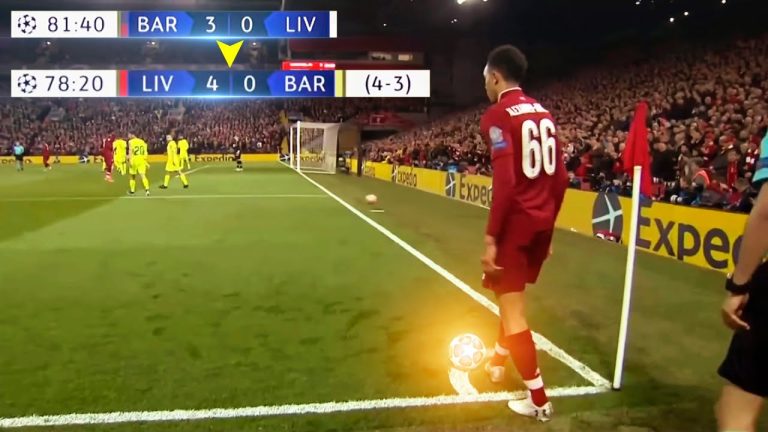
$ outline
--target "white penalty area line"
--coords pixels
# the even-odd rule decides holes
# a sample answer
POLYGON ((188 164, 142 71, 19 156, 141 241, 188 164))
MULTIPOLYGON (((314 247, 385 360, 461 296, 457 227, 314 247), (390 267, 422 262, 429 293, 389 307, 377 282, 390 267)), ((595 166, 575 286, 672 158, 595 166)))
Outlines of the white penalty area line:
POLYGON ((195 168, 194 168, 188 171, 187 171, 182 172, 186 175, 187 175, 203 170, 211 167, 211 165, 206 165, 195 168))
POLYGON ((328 199, 327 195, 319 194, 222 194, 200 195, 155 195, 145 196, 140 190, 133 196, 100 196, 50 197, 6 198, 0 198, 0 202, 44 202, 77 201, 98 201, 121 200, 184 200, 207 199, 281 199, 279 198, 289 199, 294 198, 299 199, 303 198, 328 199))
MULTIPOLYGON (((497 305, 441 266, 383 226, 369 217, 317 182, 300 172, 296 172, 319 189, 395 243, 403 249, 408 252, 441 276, 486 308, 498 316, 500 311, 497 305)), ((555 345, 545 337, 537 333, 533 333, 534 341, 538 348, 568 366, 586 380, 595 386, 607 391, 611 388, 611 383, 605 378, 555 345)))
MULTIPOLYGON (((354 401, 280 405, 234 408, 226 408, 191 410, 145 411, 73 414, 42 416, 37 415, 11 418, 0 418, 0 428, 15 428, 56 426, 97 425, 127 423, 188 421, 199 420, 251 418, 293 415, 324 414, 381 409, 409 408, 497 402, 525 398, 527 394, 524 390, 514 392, 499 392, 470 395, 448 395, 429 397, 392 398, 354 401)), ((557 387, 548 389, 547 394, 552 397, 561 397, 578 396, 603 393, 605 389, 594 386, 582 387, 557 387)))

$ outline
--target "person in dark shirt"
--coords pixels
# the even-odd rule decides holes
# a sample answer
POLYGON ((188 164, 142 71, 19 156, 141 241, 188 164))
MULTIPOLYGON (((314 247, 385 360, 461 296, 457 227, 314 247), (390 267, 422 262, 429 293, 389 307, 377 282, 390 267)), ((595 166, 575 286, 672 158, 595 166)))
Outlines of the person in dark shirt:
POLYGON ((236 171, 241 172, 243 171, 242 154, 243 148, 242 144, 238 141, 236 139, 236 142, 233 147, 234 156, 234 160, 236 164, 236 171))
POLYGON ((661 142, 661 143, 656 144, 656 152, 654 150, 651 167, 652 177, 658 181, 666 183, 674 182, 676 180, 676 176, 678 165, 677 155, 675 151, 670 148, 666 143, 661 142))
POLYGON ((719 431, 754 431, 765 399, 768 395, 768 290, 768 263, 764 260, 768 252, 768 187, 766 183, 768 176, 768 135, 761 144, 762 152, 754 178, 754 187, 759 191, 748 219, 739 251, 739 259, 732 274, 728 275, 725 285, 727 293, 721 309, 721 316, 727 327, 733 331, 731 342, 727 355, 718 371, 719 375, 726 380, 716 407, 719 431))

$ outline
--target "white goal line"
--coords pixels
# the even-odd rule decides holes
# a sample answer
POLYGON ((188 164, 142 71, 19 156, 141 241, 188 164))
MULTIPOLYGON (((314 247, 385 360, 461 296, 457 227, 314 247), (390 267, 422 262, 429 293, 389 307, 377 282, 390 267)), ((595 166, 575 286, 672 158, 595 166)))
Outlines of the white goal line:
MULTIPOLYGON (((449 395, 425 397, 392 398, 354 401, 278 405, 236 408, 224 408, 189 410, 145 411, 72 414, 40 416, 36 415, 10 418, 0 418, 0 428, 16 428, 54 426, 97 425, 125 423, 185 421, 202 420, 252 418, 291 415, 324 414, 381 409, 426 407, 506 401, 526 397, 527 392, 522 391, 500 392, 471 395, 449 395)), ((578 396, 603 393, 605 388, 593 386, 559 387, 548 389, 548 395, 554 397, 578 396)))
MULTIPOLYGON (((363 220, 403 249, 415 257, 431 269, 493 313, 498 316, 499 310, 496 304, 415 248, 347 202, 320 184, 303 173, 296 172, 351 212, 363 220)), ((612 386, 609 381, 583 363, 579 361, 538 333, 533 333, 533 337, 538 349, 544 351, 569 367, 582 377, 593 385, 607 391, 612 386)))

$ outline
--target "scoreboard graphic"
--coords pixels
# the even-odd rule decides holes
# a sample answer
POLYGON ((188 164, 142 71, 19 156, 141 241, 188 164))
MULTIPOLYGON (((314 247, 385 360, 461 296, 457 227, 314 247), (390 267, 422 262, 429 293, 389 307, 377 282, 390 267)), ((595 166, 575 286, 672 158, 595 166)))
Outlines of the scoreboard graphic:
POLYGON ((187 39, 210 40, 209 49, 221 51, 224 61, 220 70, 162 70, 161 64, 151 70, 80 70, 16 69, 11 71, 11 97, 24 98, 262 98, 405 97, 427 98, 430 94, 430 72, 426 70, 337 70, 335 62, 318 62, 284 61, 281 70, 247 70, 231 69, 244 40, 304 38, 338 38, 337 11, 39 11, 11 11, 11 38, 110 38, 187 39))
POLYGON ((217 38, 337 38, 337 11, 236 12, 129 11, 11 11, 11 37, 16 38, 217 38))

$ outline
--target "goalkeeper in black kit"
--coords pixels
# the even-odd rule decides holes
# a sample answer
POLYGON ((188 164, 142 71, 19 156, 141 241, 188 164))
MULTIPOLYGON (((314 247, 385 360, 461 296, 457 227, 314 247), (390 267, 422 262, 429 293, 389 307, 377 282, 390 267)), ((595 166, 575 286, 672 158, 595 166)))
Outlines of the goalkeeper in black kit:
POLYGON ((243 171, 242 154, 242 144, 236 139, 233 150, 234 156, 234 160, 236 164, 236 171, 241 172, 243 171))
POLYGON ((768 133, 761 144, 761 157, 757 164, 754 182, 759 194, 748 218, 736 266, 732 275, 728 276, 726 283, 727 296, 720 312, 726 325, 734 331, 727 355, 719 370, 719 375, 726 380, 716 409, 719 431, 724 432, 732 431, 747 432, 755 431, 764 400, 768 395, 768 263, 764 260, 768 252, 768 133))

